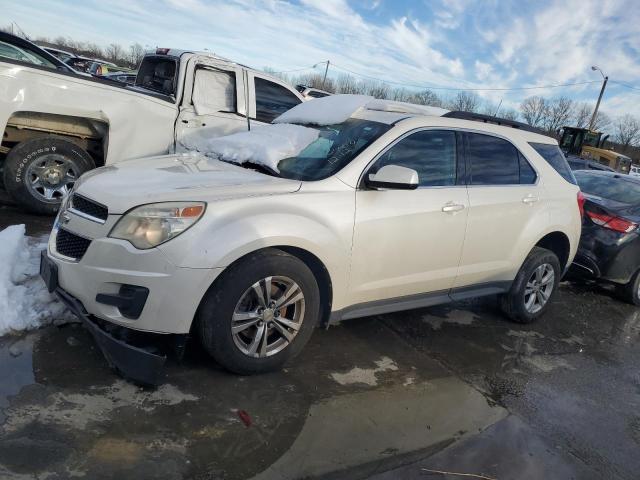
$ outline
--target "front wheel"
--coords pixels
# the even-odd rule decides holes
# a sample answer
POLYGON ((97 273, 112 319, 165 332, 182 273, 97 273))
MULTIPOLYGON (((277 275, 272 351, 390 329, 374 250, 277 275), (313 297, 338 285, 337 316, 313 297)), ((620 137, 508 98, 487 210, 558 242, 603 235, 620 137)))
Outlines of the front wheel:
POLYGON ((95 167, 93 160, 88 153, 78 146, 66 139, 50 136, 25 141, 12 148, 5 160, 3 177, 5 188, 14 201, 31 212, 39 214, 55 214, 64 198, 70 191, 81 174, 95 167))
POLYGON ((544 314, 548 307, 551 298, 557 289, 561 274, 561 267, 557 256, 552 252, 544 248, 534 247, 522 266, 513 283, 509 292, 501 297, 501 307, 504 313, 512 320, 519 323, 531 323, 544 314))
POLYGON ((241 374, 253 374, 277 370, 287 361, 299 353, 311 336, 318 322, 320 311, 320 300, 319 289, 314 275, 307 265, 298 258, 276 249, 267 249, 249 256, 232 266, 214 283, 205 296, 199 308, 196 320, 202 344, 218 363, 230 371, 241 374))

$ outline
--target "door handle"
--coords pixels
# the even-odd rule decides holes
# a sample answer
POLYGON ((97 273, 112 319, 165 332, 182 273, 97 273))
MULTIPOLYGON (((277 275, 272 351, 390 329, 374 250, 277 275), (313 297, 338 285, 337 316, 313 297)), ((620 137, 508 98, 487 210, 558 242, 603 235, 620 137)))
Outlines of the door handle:
POLYGON ((449 202, 442 207, 442 212, 449 213, 454 213, 462 210, 466 207, 465 206, 461 204, 455 204, 451 202, 449 202))
POLYGON ((529 194, 522 199, 522 202, 526 204, 532 204, 538 201, 539 199, 538 197, 532 194, 529 194))

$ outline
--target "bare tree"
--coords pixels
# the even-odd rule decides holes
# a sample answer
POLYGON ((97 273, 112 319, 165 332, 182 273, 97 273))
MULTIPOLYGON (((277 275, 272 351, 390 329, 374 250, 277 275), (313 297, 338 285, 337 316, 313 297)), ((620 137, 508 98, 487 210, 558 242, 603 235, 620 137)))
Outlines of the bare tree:
POLYGON ((579 102, 581 103, 576 103, 574 111, 573 120, 573 124, 578 128, 587 128, 589 124, 593 111, 593 106, 585 102, 579 102))
POLYGON ((427 89, 411 95, 408 100, 411 103, 439 107, 443 107, 443 100, 437 94, 430 90, 427 89))
POLYGON ((545 111, 545 117, 543 121, 543 125, 547 132, 554 133, 558 131, 561 127, 569 124, 571 119, 574 117, 574 104, 572 100, 566 97, 558 97, 547 101, 545 111))
POLYGON ((123 51, 122 46, 118 44, 113 43, 107 46, 105 50, 105 54, 108 60, 115 62, 119 60, 123 57, 123 51))
POLYGON ((378 99, 385 99, 389 97, 390 90, 389 85, 382 82, 374 81, 367 81, 363 83, 366 94, 378 99))
POLYGON ((460 91, 448 102, 448 106, 451 110, 471 112, 477 112, 481 106, 481 102, 479 96, 473 92, 460 91))
POLYGON ((520 112, 525 122, 530 125, 536 127, 542 127, 546 116, 547 102, 542 96, 533 96, 525 99, 520 106, 520 112))
POLYGON ((506 110, 501 110, 499 116, 503 118, 508 120, 517 121, 519 118, 519 114, 516 110, 512 109, 504 109, 506 110))
POLYGON ((336 93, 347 94, 356 94, 363 93, 363 89, 359 82, 352 76, 346 74, 342 74, 337 78, 336 83, 336 93))
POLYGON ((144 56, 144 47, 140 44, 136 42, 136 43, 129 45, 129 63, 136 66, 139 65, 141 61, 144 56))
POLYGON ((621 145, 623 152, 625 152, 631 147, 638 145, 640 142, 640 119, 629 114, 625 114, 624 116, 618 117, 614 123, 614 130, 613 137, 616 142, 621 145))
POLYGON ((607 129, 611 127, 612 121, 610 117, 605 113, 601 111, 598 111, 593 127, 594 130, 598 131, 602 131, 607 129))

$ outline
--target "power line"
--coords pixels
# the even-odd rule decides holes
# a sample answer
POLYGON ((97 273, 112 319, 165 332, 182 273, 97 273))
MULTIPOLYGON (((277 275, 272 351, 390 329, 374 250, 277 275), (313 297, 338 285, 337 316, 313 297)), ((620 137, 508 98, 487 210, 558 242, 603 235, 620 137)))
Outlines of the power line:
POLYGON ((422 88, 434 90, 468 91, 508 91, 527 90, 540 89, 555 88, 573 86, 585 85, 589 84, 600 83, 600 81, 590 81, 548 85, 524 87, 517 87, 501 88, 493 87, 471 88, 443 87, 445 86, 430 86, 411 84, 386 80, 356 72, 332 63, 334 67, 360 77, 366 78, 384 83, 416 88, 422 88))
POLYGON ((626 83, 614 80, 610 80, 611 82, 625 87, 631 89, 640 91, 640 88, 627 84, 626 83))
POLYGON ((307 70, 314 69, 313 65, 312 67, 296 68, 297 69, 285 70, 282 71, 268 72, 274 74, 289 73, 307 70))

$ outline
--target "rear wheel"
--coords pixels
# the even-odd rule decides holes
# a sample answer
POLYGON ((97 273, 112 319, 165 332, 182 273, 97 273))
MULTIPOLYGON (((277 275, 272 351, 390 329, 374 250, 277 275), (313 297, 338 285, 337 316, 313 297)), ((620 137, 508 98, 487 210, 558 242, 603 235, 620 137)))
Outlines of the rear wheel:
POLYGON ((516 277, 509 292, 501 297, 500 301, 503 312, 512 320, 519 323, 529 323, 534 321, 545 313, 551 298, 555 292, 560 279, 561 269, 557 256, 552 252, 543 248, 535 247, 528 256, 516 277))
POLYGON ((318 322, 320 309, 320 298, 318 286, 314 275, 304 262, 297 258, 277 249, 267 249, 247 257, 224 272, 207 293, 200 306, 196 320, 202 344, 215 360, 230 371, 241 374, 251 374, 277 370, 287 361, 299 353, 311 336, 318 322))
POLYGON ((43 214, 55 214, 64 198, 70 191, 81 174, 95 167, 93 160, 87 152, 70 141, 56 137, 44 137, 25 141, 12 148, 5 160, 3 175, 5 188, 15 202, 34 213, 43 214))
POLYGON ((640 306, 640 270, 634 274, 630 282, 625 285, 621 286, 619 290, 621 294, 623 299, 627 302, 634 305, 640 306))

